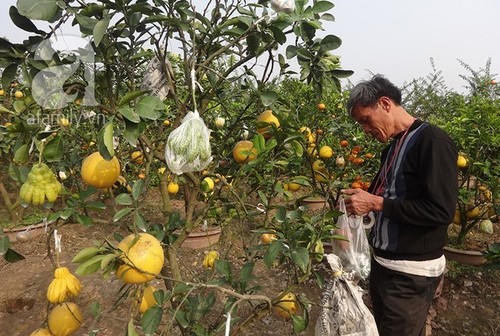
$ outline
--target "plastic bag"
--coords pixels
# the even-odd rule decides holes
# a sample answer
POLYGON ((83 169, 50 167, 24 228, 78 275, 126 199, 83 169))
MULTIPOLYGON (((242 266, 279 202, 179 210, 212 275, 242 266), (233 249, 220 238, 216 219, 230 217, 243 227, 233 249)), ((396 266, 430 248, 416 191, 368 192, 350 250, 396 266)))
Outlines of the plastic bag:
POLYGON ((166 145, 165 154, 166 162, 169 168, 173 173, 180 174, 188 172, 204 170, 212 161, 210 140, 210 130, 205 124, 203 120, 199 115, 197 111, 190 111, 183 119, 180 126, 169 134, 166 145))
POLYGON ((353 283, 351 278, 352 274, 343 272, 340 258, 334 254, 327 254, 326 258, 332 270, 334 277, 328 281, 323 295, 321 304, 322 308, 316 323, 315 332, 315 336, 379 336, 374 318, 362 299, 363 289, 353 283))
POLYGON ((282 12, 288 14, 292 13, 295 9, 295 0, 271 0, 271 8, 277 12, 282 12))
POLYGON ((370 274, 370 249, 362 216, 348 216, 345 207, 344 199, 340 199, 339 206, 339 210, 344 213, 338 218, 337 225, 339 229, 335 232, 346 237, 350 241, 334 240, 332 244, 333 252, 339 256, 345 269, 348 271, 355 271, 358 276, 364 279, 370 274))

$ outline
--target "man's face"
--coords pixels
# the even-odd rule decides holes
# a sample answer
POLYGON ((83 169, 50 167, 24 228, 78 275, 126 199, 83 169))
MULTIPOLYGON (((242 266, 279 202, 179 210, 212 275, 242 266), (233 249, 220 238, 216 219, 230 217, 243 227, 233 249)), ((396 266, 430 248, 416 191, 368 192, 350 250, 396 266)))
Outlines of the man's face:
POLYGON ((381 106, 380 102, 372 106, 365 107, 358 105, 353 108, 352 112, 352 116, 355 120, 363 129, 365 133, 370 135, 375 138, 380 142, 384 143, 388 141, 390 137, 388 130, 388 111, 381 106))

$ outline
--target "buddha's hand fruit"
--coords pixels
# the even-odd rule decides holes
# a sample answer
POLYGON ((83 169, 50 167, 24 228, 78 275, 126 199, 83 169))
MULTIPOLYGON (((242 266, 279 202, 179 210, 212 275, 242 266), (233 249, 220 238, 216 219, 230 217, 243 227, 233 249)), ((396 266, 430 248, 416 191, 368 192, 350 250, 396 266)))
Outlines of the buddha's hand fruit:
POLYGON ((40 205, 46 202, 52 203, 56 200, 62 187, 61 183, 57 180, 55 175, 46 164, 42 163, 38 164, 35 164, 32 168, 25 183, 20 187, 20 198, 26 203, 30 203, 34 205, 40 205))
POLYGON ((68 297, 72 296, 76 296, 80 293, 81 285, 80 280, 75 276, 69 272, 69 270, 65 267, 58 267, 54 272, 54 278, 50 284, 47 291, 47 298, 49 302, 54 303, 61 303, 65 301, 68 297))
POLYGON ((211 250, 213 251, 208 252, 205 257, 203 261, 203 267, 209 269, 213 268, 214 264, 215 266, 215 262, 219 257, 219 255, 217 251, 211 250))

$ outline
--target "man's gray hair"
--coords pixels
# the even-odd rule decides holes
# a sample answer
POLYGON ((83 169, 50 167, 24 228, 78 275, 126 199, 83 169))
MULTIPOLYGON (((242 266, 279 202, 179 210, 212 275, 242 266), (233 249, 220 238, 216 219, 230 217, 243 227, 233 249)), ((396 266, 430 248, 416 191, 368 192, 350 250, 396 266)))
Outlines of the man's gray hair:
POLYGON ((358 83, 350 92, 349 98, 347 104, 347 108, 350 115, 352 115, 353 108, 358 105, 366 107, 375 105, 381 97, 387 97, 393 101, 397 105, 401 105, 401 101, 402 97, 401 92, 394 84, 381 75, 375 75, 372 79, 358 83))

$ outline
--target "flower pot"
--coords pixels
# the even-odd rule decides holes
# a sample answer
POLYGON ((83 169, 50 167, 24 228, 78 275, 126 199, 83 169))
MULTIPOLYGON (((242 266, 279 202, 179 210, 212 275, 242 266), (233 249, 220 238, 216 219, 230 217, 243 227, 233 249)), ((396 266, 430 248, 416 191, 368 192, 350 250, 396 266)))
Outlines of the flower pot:
POLYGON ((205 248, 210 246, 218 242, 220 238, 221 232, 221 227, 215 227, 207 230, 208 231, 196 232, 191 232, 186 239, 181 245, 181 247, 186 248, 190 248, 194 249, 205 248))
POLYGON ((4 230, 4 234, 9 237, 10 243, 21 243, 26 242, 43 233, 46 231, 47 224, 43 223, 38 223, 40 224, 35 224, 27 226, 24 226, 6 230, 4 230))
POLYGON ((475 251, 463 250, 454 248, 447 246, 443 247, 445 257, 449 260, 453 260, 462 264, 471 265, 481 265, 487 262, 486 260, 481 252, 475 251))
POLYGON ((315 211, 317 210, 321 210, 327 207, 327 203, 325 199, 321 197, 307 197, 301 200, 300 199, 300 204, 305 207, 309 210, 315 211))

